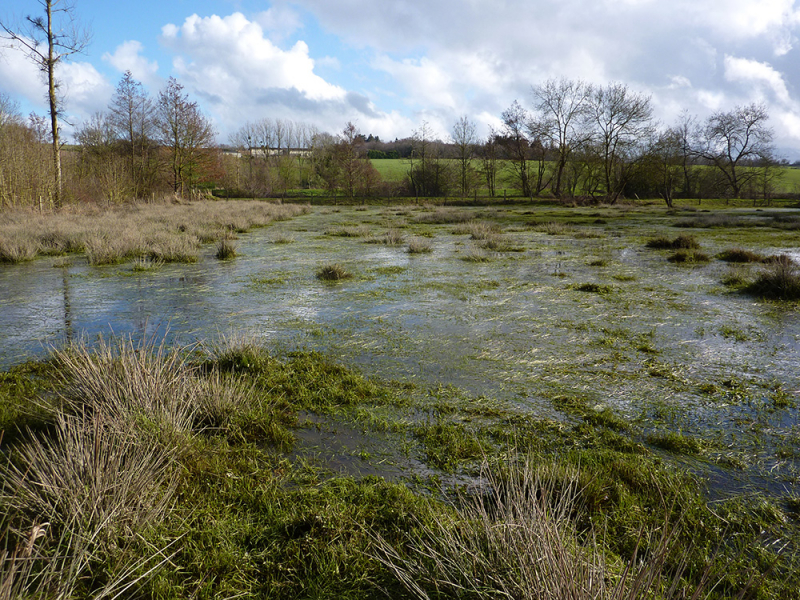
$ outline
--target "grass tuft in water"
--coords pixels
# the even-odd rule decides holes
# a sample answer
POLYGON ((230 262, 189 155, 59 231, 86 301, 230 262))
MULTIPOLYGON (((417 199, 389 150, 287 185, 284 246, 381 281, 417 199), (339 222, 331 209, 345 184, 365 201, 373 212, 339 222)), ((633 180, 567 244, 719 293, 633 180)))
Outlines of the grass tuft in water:
POLYGON ((215 257, 221 260, 228 260, 237 257, 237 245, 231 240, 227 238, 220 240, 217 244, 215 257))
POLYGON ((762 262, 764 258, 762 255, 751 251, 740 248, 732 248, 722 252, 717 256, 720 260, 731 263, 745 263, 762 262))
POLYGON ((781 255, 770 262, 757 276, 754 282, 745 288, 746 292, 752 295, 776 300, 791 301, 800 300, 800 268, 788 255, 781 255))
POLYGON ((351 278, 353 275, 342 266, 338 264, 330 264, 332 265, 327 265, 319 269, 316 274, 317 278, 324 281, 338 281, 351 278))
POLYGON ((679 263, 684 263, 693 264, 709 262, 711 260, 708 254, 697 250, 689 250, 683 249, 676 252, 667 258, 668 262, 679 263))

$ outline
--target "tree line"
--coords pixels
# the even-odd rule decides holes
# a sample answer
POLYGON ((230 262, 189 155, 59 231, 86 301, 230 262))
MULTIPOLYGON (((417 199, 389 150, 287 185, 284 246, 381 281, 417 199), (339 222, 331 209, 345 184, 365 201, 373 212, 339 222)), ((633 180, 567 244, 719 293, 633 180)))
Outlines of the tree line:
POLYGON ((613 204, 623 197, 660 197, 671 207, 674 198, 732 197, 771 198, 783 170, 774 155, 766 107, 757 103, 717 112, 702 121, 684 112, 673 126, 662 126, 653 119, 652 99, 616 82, 601 87, 569 79, 554 79, 533 87, 528 108, 516 100, 501 114, 501 126, 480 139, 476 124, 465 115, 458 119, 445 141, 425 122, 407 138, 385 143, 373 135, 365 136, 350 122, 335 136, 306 123, 267 118, 247 122, 230 136, 228 145, 218 146, 211 122, 173 77, 153 99, 127 71, 120 81, 106 111, 99 112, 76 128, 73 147, 58 146, 64 165, 64 191, 54 169, 62 169, 48 155, 54 139, 47 119, 33 115, 24 120, 14 100, 0 94, 0 205, 36 205, 44 200, 55 206, 63 198, 79 201, 102 199, 110 203, 169 193, 183 197, 213 188, 238 197, 285 197, 299 189, 320 189, 332 196, 350 198, 401 196, 426 197, 496 195, 501 188, 512 189, 514 196, 599 199, 613 204), (370 158, 405 158, 403 180, 382 181, 370 158))

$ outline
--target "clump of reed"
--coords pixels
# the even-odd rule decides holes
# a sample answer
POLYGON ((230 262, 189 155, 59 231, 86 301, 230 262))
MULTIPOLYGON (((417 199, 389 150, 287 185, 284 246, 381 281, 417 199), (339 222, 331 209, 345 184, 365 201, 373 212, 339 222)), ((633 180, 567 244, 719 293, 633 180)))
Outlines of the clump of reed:
POLYGON ((663 236, 651 239, 646 242, 646 247, 653 249, 698 249, 701 247, 698 241, 691 235, 681 235, 671 240, 663 236))
POLYGON ((142 255, 153 255, 167 262, 193 262, 197 260, 197 247, 201 243, 213 243, 234 233, 260 227, 307 213, 311 207, 288 204, 273 204, 257 201, 201 201, 187 204, 162 203, 150 204, 130 204, 104 209, 92 205, 76 206, 54 213, 42 215, 28 210, 5 211, 0 220, 0 262, 19 262, 31 259, 38 255, 57 255, 76 252, 86 252, 89 263, 94 265, 117 264, 142 255))
POLYGON ((708 254, 698 250, 682 249, 676 252, 667 258, 668 262, 679 263, 692 263, 692 264, 709 262, 710 258, 708 254))
POLYGON ((190 430, 197 411, 194 400, 198 387, 192 371, 176 351, 149 343, 139 345, 123 340, 116 344, 101 341, 94 350, 81 343, 55 352, 53 361, 62 384, 52 404, 42 402, 42 409, 52 414, 51 425, 45 434, 28 434, 26 441, 13 446, 13 459, 0 463, 2 486, 2 544, 6 551, 0 553, 0 597, 71 597, 98 556, 116 556, 118 563, 93 597, 120 595, 169 559, 170 555, 161 547, 132 559, 127 547, 143 543, 138 533, 161 520, 168 509, 178 485, 176 457, 182 452, 181 434, 190 430))
POLYGON ((501 229, 498 224, 488 221, 468 221, 461 224, 454 228, 453 234, 458 235, 468 234, 472 240, 483 240, 500 233, 501 229))
MULTIPOLYGON (((665 600, 685 598, 684 563, 679 563, 668 577, 663 574, 673 562, 672 555, 679 543, 680 526, 667 520, 657 532, 639 537, 626 562, 610 559, 602 547, 601 534, 575 517, 583 513, 581 475, 576 469, 564 469, 526 457, 514 464, 492 468, 484 464, 481 475, 482 485, 478 493, 461 499, 458 510, 427 521, 416 520, 400 546, 376 534, 376 557, 413 598, 427 599, 436 597, 505 598, 539 600, 604 598, 609 600, 657 597, 665 600)), ((714 583, 708 568, 693 598, 708 592, 714 583)))
POLYGON ((751 251, 740 248, 732 248, 725 250, 718 255, 718 258, 723 261, 731 263, 743 263, 762 262, 765 258, 761 255, 751 251))
POLYGON ((423 238, 414 238, 409 241, 408 253, 413 254, 420 254, 429 253, 433 252, 433 245, 431 241, 427 239, 423 238))
POLYGON ((317 271, 316 276, 319 279, 325 281, 338 281, 350 278, 353 276, 342 266, 338 264, 325 265, 317 271))
POLYGON ((371 229, 365 225, 359 225, 357 226, 343 226, 325 231, 325 235, 336 237, 342 237, 355 238, 368 237, 371 233, 371 229))
POLYGON ((418 215, 412 221, 422 224, 455 224, 468 222, 473 219, 473 215, 469 212, 445 208, 436 208, 435 210, 418 215))
POLYGON ((538 223, 533 226, 533 230, 545 233, 552 236, 559 235, 565 235, 574 234, 576 230, 575 226, 569 223, 557 222, 548 222, 546 223, 538 223))
POLYGON ((234 241, 227 238, 218 241, 215 255, 218 260, 229 260, 237 256, 237 247, 234 241))
POLYGON ((7 263, 16 264, 32 260, 39 254, 41 247, 38 240, 19 235, 6 237, 0 237, 0 263, 7 263))
POLYGON ((800 266, 787 255, 779 255, 765 260, 766 265, 756 278, 746 289, 748 293, 769 299, 789 301, 800 300, 800 266))
POLYGON ((464 262, 481 263, 489 262, 491 259, 489 255, 482 249, 478 247, 472 246, 467 249, 467 251, 460 257, 464 262))
POLYGON ((382 237, 376 238, 375 242, 390 246, 398 246, 404 244, 405 240, 403 233, 399 230, 394 228, 390 228, 382 237))

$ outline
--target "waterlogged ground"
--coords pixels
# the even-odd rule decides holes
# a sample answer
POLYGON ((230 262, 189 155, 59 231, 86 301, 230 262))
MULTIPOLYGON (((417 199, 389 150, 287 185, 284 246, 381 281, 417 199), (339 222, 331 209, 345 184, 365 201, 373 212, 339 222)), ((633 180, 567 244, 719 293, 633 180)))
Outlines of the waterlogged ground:
MULTIPOLYGON (((516 412, 566 423, 595 414, 647 444, 653 451, 685 463, 708 480, 712 494, 727 489, 757 489, 796 496, 800 490, 800 375, 800 309, 798 305, 757 300, 721 283, 732 274, 751 278, 761 265, 731 266, 714 257, 724 249, 743 248, 767 255, 785 253, 800 261, 800 230, 784 226, 800 216, 800 210, 730 210, 728 221, 717 227, 676 227, 677 223, 698 225, 707 214, 696 210, 670 214, 659 206, 635 208, 564 208, 523 206, 496 208, 316 208, 311 214, 239 236, 237 259, 219 262, 209 246, 198 263, 135 271, 132 266, 89 267, 83 257, 49 258, 22 265, 0 266, 0 366, 7 367, 38 355, 69 338, 116 334, 167 336, 184 343, 245 331, 278 352, 301 348, 318 350, 381 380, 395 380, 411 394, 481 406, 477 420, 516 412), (645 241, 657 236, 672 238, 685 233, 694 235, 711 261, 692 265, 669 263, 671 251, 646 249, 645 241), (494 245, 481 249, 466 220, 492 225, 494 245), (340 264, 353 276, 337 283, 317 279, 319 268, 340 264), (429 243, 430 253, 408 253, 409 242, 429 243), (401 242, 387 245, 387 236, 401 242)), ((377 461, 386 443, 364 434, 363 425, 321 419, 299 434, 331 467, 370 473, 402 471, 395 460, 377 461)), ((402 468, 423 469, 412 457, 402 468)), ((402 418, 432 419, 430 412, 402 418)), ((380 421, 385 415, 360 416, 380 421)))

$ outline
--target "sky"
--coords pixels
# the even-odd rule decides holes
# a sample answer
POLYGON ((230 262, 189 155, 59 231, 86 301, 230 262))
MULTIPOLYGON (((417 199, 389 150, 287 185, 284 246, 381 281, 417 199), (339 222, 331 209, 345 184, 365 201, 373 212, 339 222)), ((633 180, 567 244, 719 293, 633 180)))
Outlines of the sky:
MULTIPOLYGON (((219 142, 224 144, 245 122, 276 117, 308 123, 334 134, 350 123, 385 140, 408 137, 424 123, 441 139, 446 139, 457 120, 465 115, 476 123, 481 136, 500 124, 501 113, 516 100, 530 110, 536 104, 531 89, 551 78, 578 79, 601 86, 616 81, 651 97, 655 115, 662 124, 672 125, 684 110, 702 120, 713 113, 753 102, 766 104, 780 156, 800 160, 800 0, 392 0, 139 0, 135 1, 73 0, 75 17, 93 31, 86 54, 74 56, 60 68, 67 120, 73 127, 106 109, 125 70, 129 70, 154 98, 172 75, 214 124, 219 142)), ((0 48, 0 91, 18 101, 23 112, 46 113, 45 86, 40 74, 22 52, 0 48)), ((42 15, 41 0, 3 0, 0 21, 14 24, 28 15, 42 15)))

